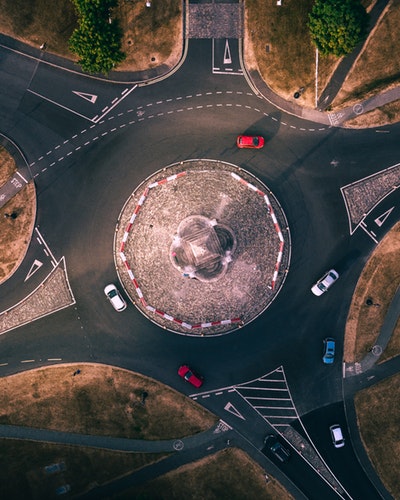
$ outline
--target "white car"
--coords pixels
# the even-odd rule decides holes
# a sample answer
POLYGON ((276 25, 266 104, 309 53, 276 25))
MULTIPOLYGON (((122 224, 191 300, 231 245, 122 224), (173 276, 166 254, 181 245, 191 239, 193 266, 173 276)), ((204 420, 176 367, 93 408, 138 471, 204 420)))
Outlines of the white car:
POLYGON ((345 442, 341 428, 339 424, 335 424, 331 426, 330 425, 330 429, 333 445, 334 443, 335 448, 340 448, 344 446, 345 442))
POLYGON ((333 269, 331 269, 325 274, 315 283, 311 289, 312 293, 317 296, 319 296, 326 292, 337 280, 339 278, 339 274, 333 269))
POLYGON ((107 297, 116 311, 120 312, 126 309, 127 305, 125 301, 122 297, 120 293, 114 284, 109 284, 104 288, 104 292, 107 297))

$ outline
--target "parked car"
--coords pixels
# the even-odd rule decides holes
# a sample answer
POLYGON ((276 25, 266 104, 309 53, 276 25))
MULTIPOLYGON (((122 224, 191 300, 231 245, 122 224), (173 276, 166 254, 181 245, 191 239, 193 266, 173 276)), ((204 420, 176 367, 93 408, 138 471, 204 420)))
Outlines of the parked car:
POLYGON ((325 274, 315 283, 311 289, 312 293, 317 296, 319 296, 326 292, 336 281, 339 277, 339 274, 333 269, 331 269, 325 274))
POLYGON ((264 446, 263 450, 262 450, 264 454, 268 454, 266 452, 272 453, 280 462, 284 463, 289 460, 291 455, 289 450, 282 445, 277 436, 273 434, 270 434, 265 437, 264 442, 264 446))
POLYGON ((335 343, 336 345, 335 339, 328 337, 323 340, 323 362, 326 364, 331 364, 334 362, 335 352, 335 343))
POLYGON ((125 301, 122 297, 120 293, 114 284, 109 284, 104 288, 104 292, 107 297, 116 311, 120 312, 126 309, 127 305, 125 301))
POLYGON ((263 147, 265 142, 263 137, 261 136, 251 136, 239 135, 237 138, 237 147, 240 148, 252 148, 259 149, 263 147))
POLYGON ((71 488, 69 484, 66 484, 59 487, 55 490, 56 495, 58 496, 63 495, 67 493, 71 490, 71 488))
POLYGON ((188 365, 184 364, 185 365, 180 366, 178 370, 178 374, 185 380, 197 388, 201 387, 204 381, 203 377, 200 375, 194 372, 188 365))
POLYGON ((345 441, 341 428, 339 424, 335 424, 331 426, 330 427, 330 431, 332 439, 333 445, 334 443, 335 448, 340 448, 344 446, 345 445, 345 441))

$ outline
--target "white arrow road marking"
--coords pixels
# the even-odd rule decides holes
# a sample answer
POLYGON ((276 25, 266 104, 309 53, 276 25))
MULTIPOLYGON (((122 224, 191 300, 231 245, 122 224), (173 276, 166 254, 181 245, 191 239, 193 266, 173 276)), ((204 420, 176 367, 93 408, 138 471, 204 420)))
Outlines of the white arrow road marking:
POLYGON ((231 64, 232 62, 230 50, 228 40, 226 40, 224 55, 223 65, 224 64, 231 64))
POLYGON ((43 263, 36 259, 35 259, 24 281, 24 282, 28 280, 43 264, 43 263))
POLYGON ((392 211, 393 211, 394 207, 393 207, 387 211, 380 216, 375 219, 374 221, 380 228, 389 216, 392 211))
POLYGON ((225 405, 224 409, 229 412, 241 419, 245 420, 245 417, 232 405, 233 404, 229 402, 225 405))
POLYGON ((73 93, 86 100, 94 104, 96 101, 98 96, 96 95, 91 94, 82 92, 74 91, 72 91, 73 93))

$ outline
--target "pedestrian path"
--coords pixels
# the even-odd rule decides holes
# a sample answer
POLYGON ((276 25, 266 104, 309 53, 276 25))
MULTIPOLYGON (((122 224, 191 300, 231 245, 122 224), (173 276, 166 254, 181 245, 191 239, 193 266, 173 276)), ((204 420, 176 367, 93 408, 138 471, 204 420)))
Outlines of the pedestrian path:
MULTIPOLYGON (((326 110, 333 101, 340 90, 348 74, 362 52, 368 41, 368 37, 356 47, 351 54, 341 60, 330 79, 329 83, 319 97, 317 108, 320 110, 326 110)), ((369 14, 370 22, 370 34, 373 33, 374 29, 377 25, 389 3, 389 0, 378 0, 373 6, 373 7, 369 14)))
POLYGON ((381 355, 384 351, 390 339, 398 321, 400 314, 400 286, 399 286, 392 300, 387 312, 379 335, 374 346, 371 346, 364 358, 359 362, 349 363, 345 363, 345 368, 344 373, 345 377, 349 377, 362 374, 370 370, 378 361, 381 355))

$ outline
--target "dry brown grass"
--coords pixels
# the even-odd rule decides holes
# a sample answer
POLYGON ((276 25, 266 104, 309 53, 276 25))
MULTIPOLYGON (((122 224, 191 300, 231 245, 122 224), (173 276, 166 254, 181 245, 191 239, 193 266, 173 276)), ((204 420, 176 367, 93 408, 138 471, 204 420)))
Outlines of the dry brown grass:
POLYGON ((144 0, 137 0, 133 2, 127 2, 120 0, 118 10, 118 17, 121 21, 121 26, 124 34, 122 42, 122 49, 126 55, 126 59, 117 69, 121 71, 136 70, 146 70, 163 64, 172 67, 178 63, 183 51, 182 13, 180 0, 171 0, 153 1, 151 8, 146 8, 144 0))
MULTIPOLYGON (((305 91, 296 102, 303 106, 315 108, 315 49, 311 42, 307 27, 308 15, 315 1, 309 0, 299 2, 295 0, 285 0, 279 8, 273 0, 247 0, 246 7, 245 61, 249 68, 258 68, 263 78, 274 91, 288 100, 293 100, 293 94, 300 87, 305 87, 305 91), (269 52, 265 51, 268 44, 269 52)), ((333 110, 359 102, 375 94, 399 85, 400 75, 398 62, 400 58, 400 40, 397 34, 400 21, 400 0, 393 0, 382 20, 371 34, 364 50, 354 65, 339 94, 331 106, 333 110)), ((363 115, 347 123, 347 127, 361 127, 376 126, 399 121, 400 113, 397 105, 387 105, 370 115, 363 115)), ((341 59, 331 56, 319 56, 318 91, 320 96, 341 59)), ((363 0, 363 6, 369 10, 375 4, 375 0, 363 0)))
POLYGON ((219 500, 223 499, 240 500, 247 498, 253 498, 269 500, 288 500, 293 498, 274 478, 270 477, 267 483, 265 477, 265 472, 242 451, 238 449, 231 448, 202 459, 194 463, 183 466, 139 488, 133 488, 116 497, 120 499, 142 498, 156 498, 160 500, 168 500, 172 498, 189 498, 193 500, 219 500))
POLYGON ((63 365, 30 371, 0 379, 0 392, 2 396, 2 404, 0 408, 0 422, 4 424, 19 425, 81 433, 143 439, 171 439, 194 434, 209 428, 217 421, 216 417, 183 395, 149 378, 109 366, 85 364, 79 367, 81 371, 80 375, 72 376, 77 366, 63 365), (141 405, 141 396, 143 391, 149 392, 145 405, 141 405))
MULTIPOLYGON (((126 60, 116 69, 135 71, 143 70, 163 64, 174 66, 179 60, 183 50, 182 36, 181 0, 170 0, 154 1, 151 8, 147 8, 144 0, 120 0, 113 14, 119 21, 124 34, 122 42, 122 49, 126 54, 126 60)), ((31 45, 38 47, 46 40, 47 51, 75 60, 78 58, 68 50, 68 41, 77 24, 77 16, 71 0, 56 0, 49 9, 48 0, 0 0, 0 31, 31 45)))
MULTIPOLYGON (((102 365, 85 364, 47 367, 0 379, 0 392, 3 396, 0 411, 0 422, 15 425, 21 425, 97 435, 104 435, 148 439, 168 439, 180 437, 204 430, 216 423, 217 418, 183 395, 148 378, 124 370, 102 365), (143 391, 149 392, 144 405, 140 402, 143 391), (73 376, 77 369, 82 371, 73 376)), ((70 484, 74 494, 85 491, 95 484, 101 484, 158 460, 167 454, 118 453, 84 448, 35 443, 0 440, 0 466, 8 479, 1 487, 7 498, 52 498, 56 487, 62 484, 70 484), (48 478, 43 471, 43 466, 63 461, 67 471, 48 478)), ((272 476, 266 484, 264 471, 242 451, 237 449, 229 449, 185 466, 137 489, 120 495, 114 498, 219 498, 244 499, 250 490, 254 498, 277 499, 292 499, 288 493, 272 476)))
MULTIPOLYGON (((399 85, 400 75, 400 46, 398 32, 398 27, 400 23, 400 0, 391 0, 385 10, 380 21, 372 32, 364 49, 348 75, 339 93, 333 102, 333 106, 337 109, 352 105, 371 96, 399 85)), ((400 115, 396 113, 397 121, 400 115)))
POLYGON ((102 484, 132 472, 157 461, 168 454, 138 453, 119 453, 105 450, 71 446, 63 446, 43 443, 25 442, 14 440, 0 439, 0 467, 2 472, 1 497, 5 499, 26 499, 39 500, 56 498, 55 492, 56 488, 64 484, 69 484, 73 495, 84 492, 97 484, 102 484), (44 466, 64 462, 66 468, 64 472, 51 475, 45 475, 44 466))
MULTIPOLYGON (((25 255, 30 242, 35 220, 36 212, 36 193, 33 181, 27 185, 5 205, 0 210, 0 283, 9 278, 18 268, 25 255), (9 215, 14 213, 18 216, 16 218, 6 217, 5 214, 9 215)), ((0 186, 7 182, 16 170, 15 162, 9 154, 4 148, 0 147, 0 186)))
POLYGON ((363 443, 374 466, 385 486, 394 498, 400 498, 400 440, 399 436, 400 420, 400 375, 397 375, 372 387, 359 392, 356 396, 355 400, 357 415, 363 443))
MULTIPOLYGON (((365 355, 368 348, 374 345, 382 327, 387 310, 399 284, 400 272, 399 262, 400 250, 400 223, 398 223, 386 236, 376 248, 366 265, 358 281, 353 297, 347 320, 345 336, 344 353, 344 361, 348 363, 361 360, 365 355), (367 298, 371 298, 375 304, 381 304, 377 307, 365 305, 367 298)), ((397 336, 393 336, 392 342, 395 346, 399 341, 397 336)), ((391 353, 394 347, 391 346, 391 353)))

